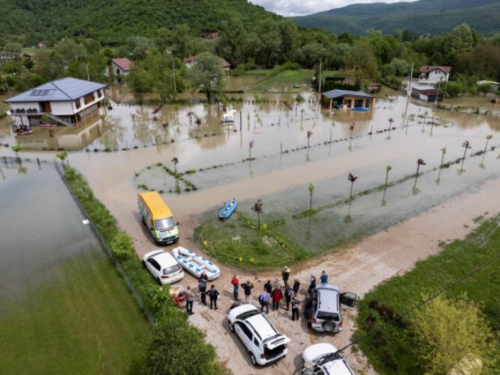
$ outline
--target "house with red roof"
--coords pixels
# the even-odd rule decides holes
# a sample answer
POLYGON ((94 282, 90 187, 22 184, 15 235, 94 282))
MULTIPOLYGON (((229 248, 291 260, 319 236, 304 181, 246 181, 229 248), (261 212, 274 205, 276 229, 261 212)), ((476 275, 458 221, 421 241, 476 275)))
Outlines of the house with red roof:
POLYGON ((432 85, 438 84, 440 82, 446 82, 449 80, 449 76, 451 71, 451 67, 447 66, 422 66, 420 69, 419 84, 423 84, 432 85))
POLYGON ((131 61, 126 57, 124 58, 114 58, 109 61, 106 76, 110 77, 110 80, 119 83, 123 82, 121 76, 125 76, 129 74, 131 67, 131 61))

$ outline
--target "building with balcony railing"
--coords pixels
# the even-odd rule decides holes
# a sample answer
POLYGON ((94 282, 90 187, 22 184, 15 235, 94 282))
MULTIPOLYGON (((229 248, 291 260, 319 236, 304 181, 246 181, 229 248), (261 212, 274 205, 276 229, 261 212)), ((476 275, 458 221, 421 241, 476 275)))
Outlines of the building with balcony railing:
POLYGON ((43 84, 4 101, 9 104, 11 117, 15 120, 16 125, 23 125, 34 126, 44 124, 50 124, 68 126, 78 126, 81 121, 87 116, 96 114, 103 105, 105 84, 87 81, 68 77, 43 84))

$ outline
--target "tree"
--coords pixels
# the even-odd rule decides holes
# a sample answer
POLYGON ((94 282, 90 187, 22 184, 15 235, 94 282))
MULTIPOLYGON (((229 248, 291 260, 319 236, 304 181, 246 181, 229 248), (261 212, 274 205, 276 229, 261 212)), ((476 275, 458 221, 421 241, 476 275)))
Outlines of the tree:
POLYGON ((358 177, 353 175, 350 171, 348 175, 348 179, 351 183, 351 187, 350 192, 349 202, 353 201, 352 200, 353 186, 354 182, 358 179, 358 177))
POLYGON ((426 164, 423 159, 419 158, 417 161, 417 165, 416 178, 420 177, 419 176, 419 172, 420 166, 425 165, 426 165, 426 164))
POLYGON ((60 159, 63 164, 65 160, 67 160, 68 155, 66 151, 63 151, 63 152, 56 154, 56 157, 60 159))
POLYGON ((261 215, 263 212, 263 204, 261 199, 258 199, 256 203, 251 207, 252 211, 256 212, 258 217, 258 228, 262 227, 261 226, 260 224, 261 222, 261 215))
POLYGON ((166 314, 165 305, 171 298, 169 290, 169 287, 155 287, 149 291, 152 299, 153 305, 157 308, 161 308, 163 316, 167 315, 166 314))
POLYGON ((310 130, 308 131, 307 132, 307 148, 309 149, 310 138, 313 134, 314 133, 310 130))
POLYGON ((488 152, 487 151, 488 144, 491 139, 493 139, 493 135, 489 134, 491 135, 487 135, 486 138, 486 142, 484 152, 488 152))
MULTIPOLYGON (((420 358, 426 369, 426 374, 445 374, 454 367, 465 357, 471 355, 486 363, 494 353, 493 333, 479 305, 468 299, 465 294, 454 299, 447 299, 443 295, 433 299, 415 312, 412 319, 413 327, 417 343, 415 350, 420 358)), ((424 294, 423 299, 428 299, 424 294)))
POLYGON ((177 175, 177 165, 179 162, 178 158, 177 157, 173 157, 171 161, 173 163, 174 169, 174 171, 177 175))
POLYGON ((313 194, 315 187, 313 184, 309 183, 308 190, 309 190, 310 198, 309 210, 312 210, 313 196, 313 194))
POLYGON ((465 88, 460 81, 450 81, 449 82, 445 82, 441 84, 440 89, 445 95, 452 98, 456 97, 460 94, 462 94, 465 92, 465 88))
POLYGON ((150 72, 147 71, 135 64, 133 64, 129 74, 126 78, 129 87, 133 93, 135 98, 141 106, 143 104, 144 96, 147 93, 151 92, 153 88, 153 78, 150 72))
POLYGON ((355 80, 355 84, 360 85, 363 79, 376 79, 378 75, 378 68, 377 61, 370 45, 366 42, 357 42, 351 49, 347 58, 347 66, 354 70, 355 80))
POLYGON ((141 369, 141 373, 146 375, 215 375, 220 374, 221 370, 218 365, 214 348, 204 342, 204 334, 199 330, 187 322, 187 318, 184 314, 176 313, 171 314, 166 318, 160 319, 156 325, 153 332, 153 338, 150 343, 141 369))
POLYGON ((489 93, 492 92, 493 92, 493 86, 490 84, 485 83, 477 86, 477 91, 485 96, 489 93))
POLYGON ((463 157, 464 161, 466 157, 466 153, 468 149, 471 149, 471 145, 470 145, 469 141, 464 141, 462 145, 463 148, 464 146, 464 155, 463 157))
POLYGON ((389 173, 392 169, 392 166, 388 165, 386 168, 386 173, 385 183, 384 185, 386 189, 387 187, 389 175, 389 173))
POLYGON ((251 151, 254 146, 254 142, 252 139, 249 143, 249 161, 253 160, 252 159, 252 156, 251 151))
POLYGON ((18 153, 22 151, 22 145, 18 143, 18 144, 15 145, 11 147, 12 150, 15 154, 18 159, 19 157, 18 153))
POLYGON ((442 168, 444 160, 445 155, 447 151, 446 147, 444 147, 441 149, 442 155, 440 164, 440 168, 442 168))
POLYGON ((200 53, 196 58, 196 65, 189 70, 189 74, 194 86, 199 87, 206 93, 208 102, 210 103, 213 93, 223 90, 224 84, 224 73, 221 65, 220 58, 208 52, 200 53))

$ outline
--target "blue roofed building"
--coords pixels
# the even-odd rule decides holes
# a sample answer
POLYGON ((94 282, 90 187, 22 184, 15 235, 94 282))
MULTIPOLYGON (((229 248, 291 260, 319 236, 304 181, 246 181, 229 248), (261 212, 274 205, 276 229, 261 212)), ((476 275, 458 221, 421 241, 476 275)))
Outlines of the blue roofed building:
POLYGON ((104 95, 104 90, 107 85, 68 77, 43 84, 4 101, 6 103, 10 105, 10 114, 15 121, 16 125, 23 125, 34 126, 44 124, 48 124, 68 126, 78 125, 88 117, 94 118, 99 116, 100 107, 103 107, 104 95))
POLYGON ((338 109, 356 109, 356 108, 369 110, 375 106, 375 97, 372 95, 364 92, 356 91, 342 90, 337 89, 329 91, 322 93, 323 102, 329 103, 330 110, 332 106, 338 109))

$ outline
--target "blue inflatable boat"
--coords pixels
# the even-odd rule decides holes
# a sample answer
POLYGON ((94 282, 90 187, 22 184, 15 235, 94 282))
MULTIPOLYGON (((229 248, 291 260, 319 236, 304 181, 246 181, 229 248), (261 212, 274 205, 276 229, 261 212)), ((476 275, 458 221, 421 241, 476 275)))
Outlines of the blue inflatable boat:
POLYGON ((228 219, 232 215, 235 210, 237 206, 237 202, 235 199, 231 199, 233 200, 228 201, 220 211, 218 215, 219 219, 228 219))

